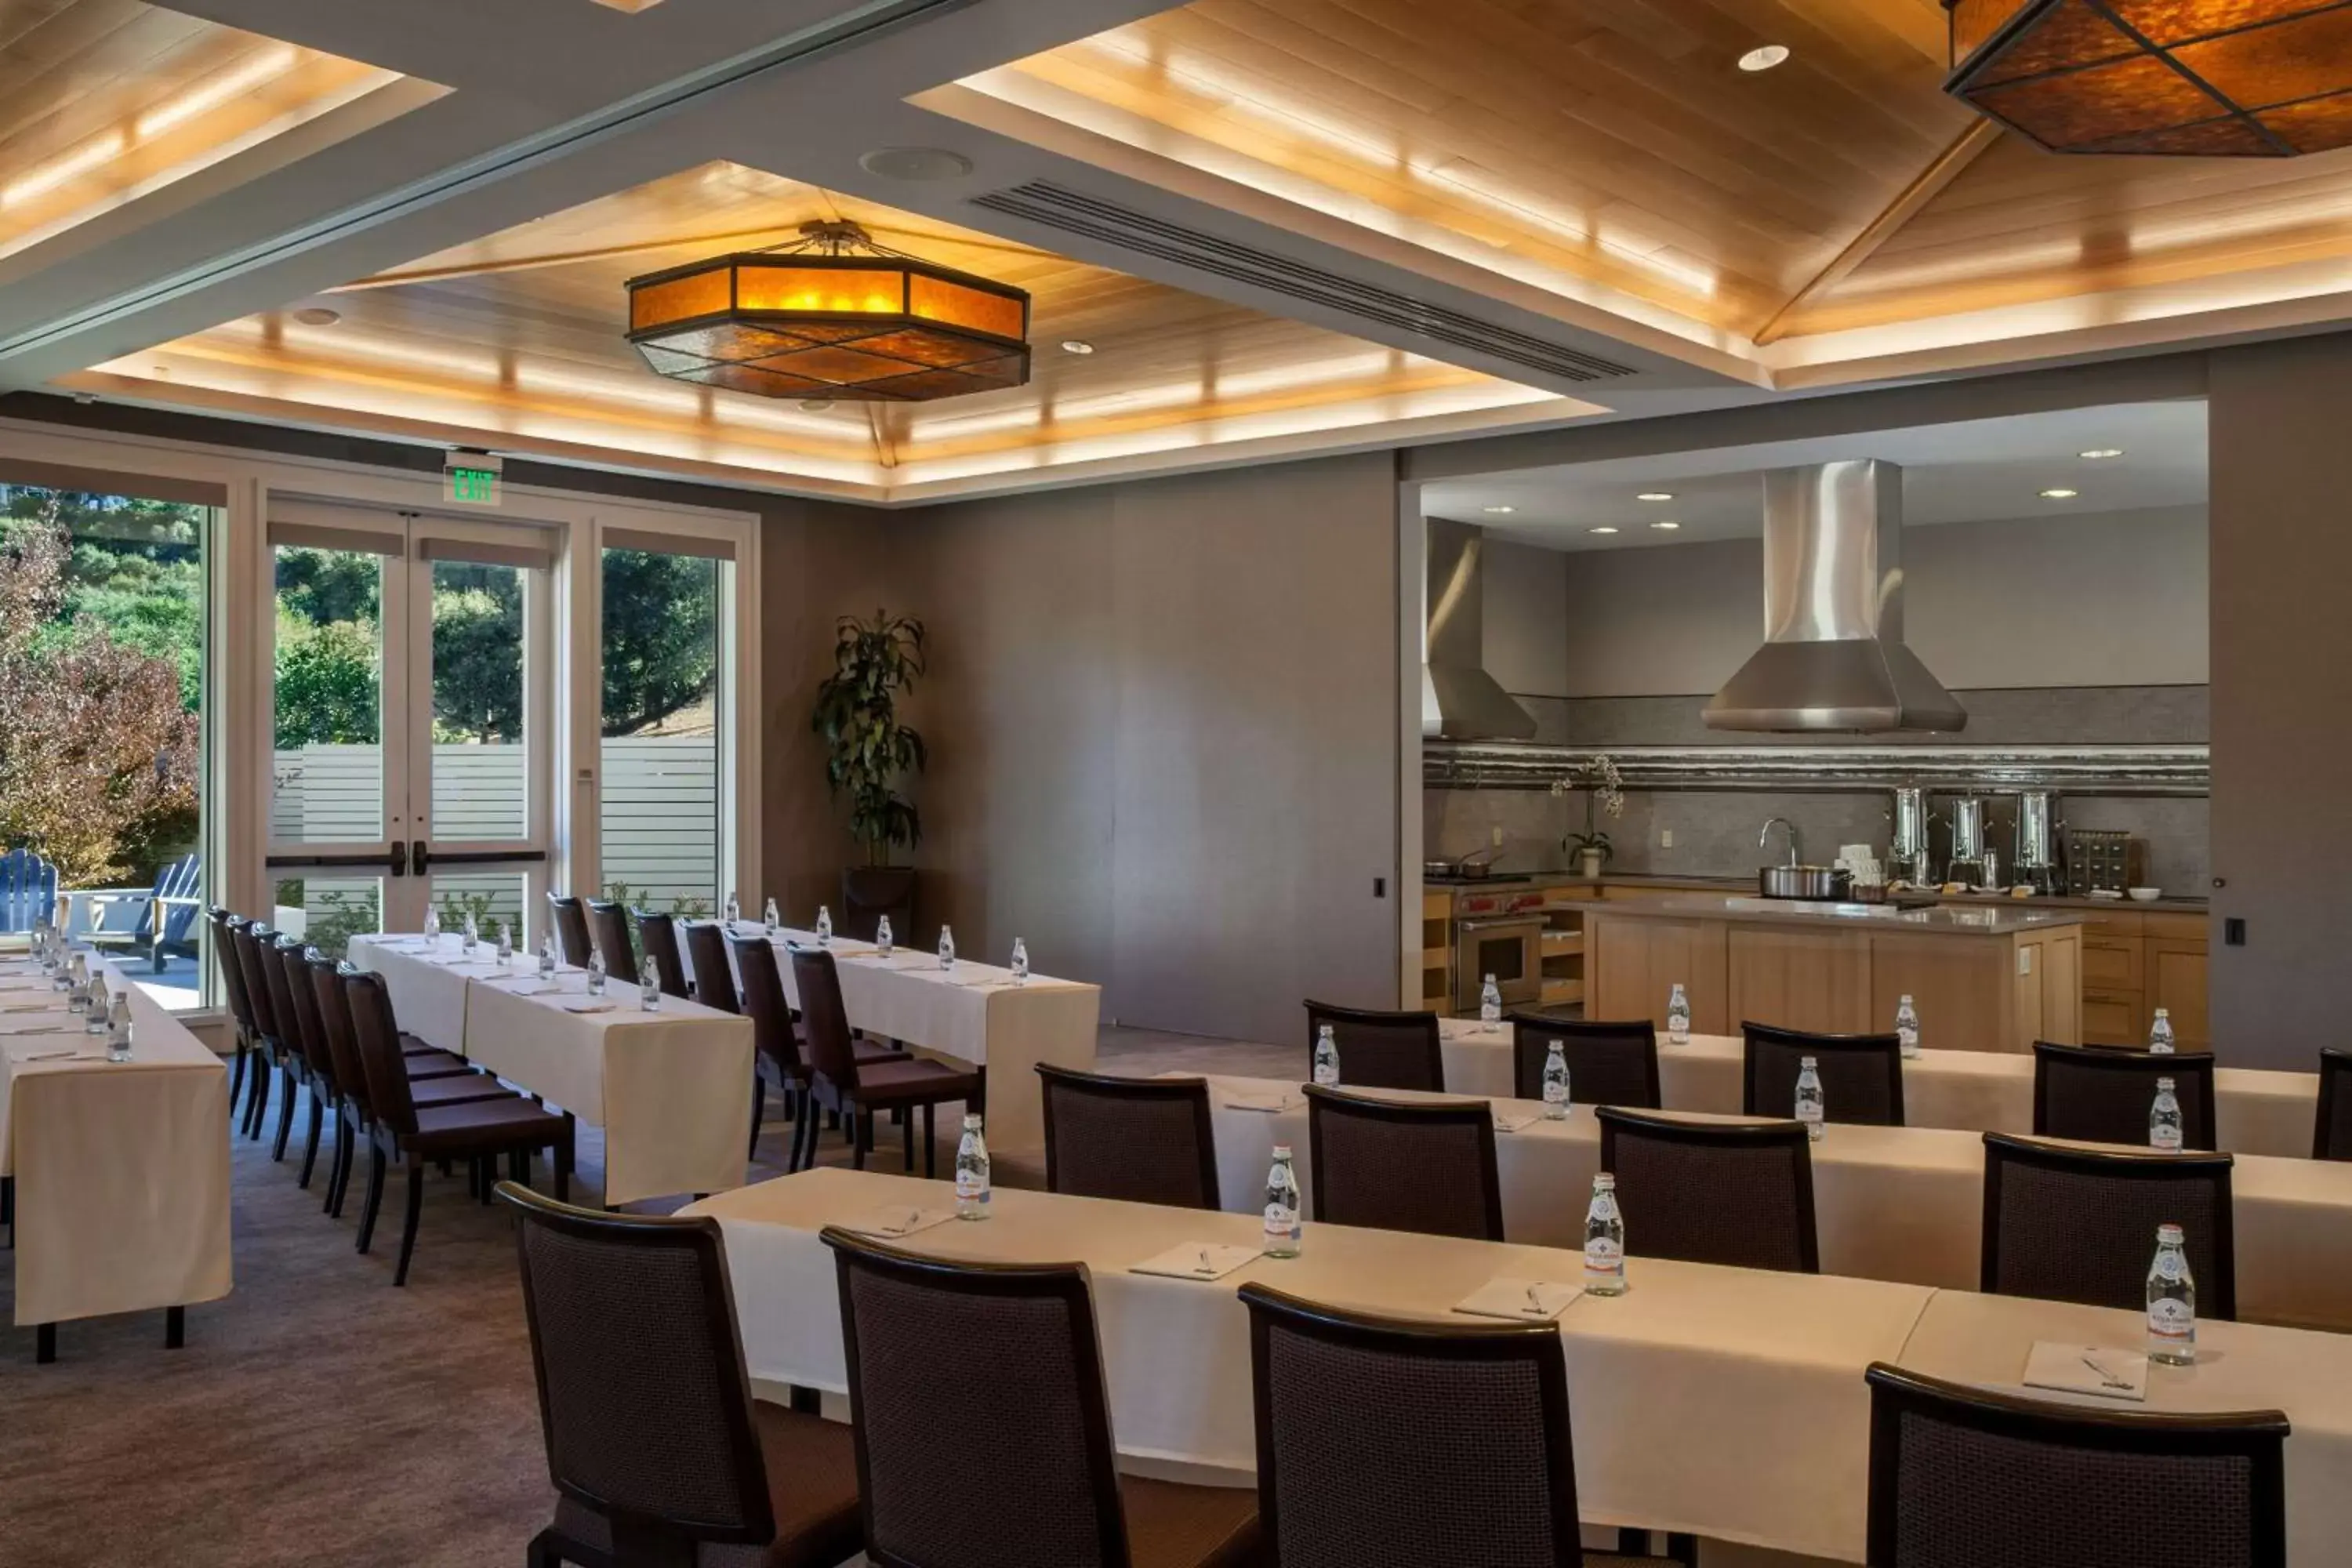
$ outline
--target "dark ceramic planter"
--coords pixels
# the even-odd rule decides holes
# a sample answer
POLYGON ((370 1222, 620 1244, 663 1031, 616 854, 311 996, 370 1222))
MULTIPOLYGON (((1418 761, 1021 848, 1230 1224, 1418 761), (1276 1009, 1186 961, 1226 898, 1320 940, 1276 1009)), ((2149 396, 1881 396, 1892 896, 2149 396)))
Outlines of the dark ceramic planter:
POLYGON ((836 929, 859 940, 873 940, 880 918, 887 914, 891 921, 895 941, 904 943, 914 940, 914 908, 918 874, 911 867, 864 867, 845 869, 842 879, 842 910, 836 929))

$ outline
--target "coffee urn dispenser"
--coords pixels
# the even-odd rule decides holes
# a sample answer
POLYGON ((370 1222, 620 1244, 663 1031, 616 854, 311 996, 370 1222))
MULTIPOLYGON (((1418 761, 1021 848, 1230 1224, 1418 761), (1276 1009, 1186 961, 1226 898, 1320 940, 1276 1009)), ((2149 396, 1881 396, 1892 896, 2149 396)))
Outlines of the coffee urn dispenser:
POLYGON ((2015 823, 2013 875, 2019 882, 2032 886, 2039 894, 2060 895, 2066 891, 2065 871, 2058 843, 2059 827, 2054 795, 2047 791, 2026 791, 2019 795, 2015 823))
POLYGON ((1892 879, 1920 887, 1933 884, 1928 834, 1931 816, 1927 808, 1926 790, 1913 784, 1895 787, 1890 815, 1892 828, 1886 875, 1892 879))
POLYGON ((1975 796, 1956 797, 1951 804, 1951 855, 1946 869, 1946 879, 1987 888, 2000 887, 1997 853, 1986 844, 1985 801, 1975 796))

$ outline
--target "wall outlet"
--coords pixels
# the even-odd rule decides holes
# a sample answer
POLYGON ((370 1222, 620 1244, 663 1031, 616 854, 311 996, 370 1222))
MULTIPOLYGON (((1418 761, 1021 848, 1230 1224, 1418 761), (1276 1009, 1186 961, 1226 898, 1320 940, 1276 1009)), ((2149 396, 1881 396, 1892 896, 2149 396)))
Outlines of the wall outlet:
POLYGON ((2017 972, 2021 976, 2032 974, 2033 948, 2022 947, 2018 950, 2017 958, 2017 972))
POLYGON ((1502 847, 1505 841, 1505 830, 1500 825, 1495 825, 1491 830, 1491 843, 1493 847, 1502 847))
POLYGON ((1673 848, 1674 839, 1673 830, 1668 828, 1661 828, 1659 837, 1660 847, 1664 848, 1673 848))

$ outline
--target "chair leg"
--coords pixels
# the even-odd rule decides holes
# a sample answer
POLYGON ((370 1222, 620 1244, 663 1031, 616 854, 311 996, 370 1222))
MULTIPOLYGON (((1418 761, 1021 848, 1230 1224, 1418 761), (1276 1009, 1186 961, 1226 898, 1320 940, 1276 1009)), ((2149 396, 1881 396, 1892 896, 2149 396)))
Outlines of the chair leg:
POLYGON ((914 1169, 914 1131, 915 1118, 902 1107, 894 1111, 901 1126, 902 1137, 902 1167, 905 1173, 911 1174, 914 1169))
POLYGON ((185 1308, 180 1304, 166 1308, 164 1349, 174 1350, 184 1348, 185 1340, 185 1308))
POLYGON ((292 1127, 297 1087, 291 1062, 281 1064, 280 1076, 280 1112, 271 1156, 273 1162, 282 1162, 292 1127))
POLYGON ((924 1173, 927 1179, 936 1177, 936 1165, 935 1104, 927 1102, 923 1107, 924 1173))
POLYGON ((308 1190, 314 1169, 322 1130, 324 1108, 318 1088, 315 1084, 310 1098, 304 1154, 298 1181, 298 1188, 308 1190))
POLYGON ((803 1089, 797 1095, 787 1095, 788 1104, 797 1104, 798 1111, 787 1160, 787 1173, 791 1173, 805 1168, 814 1162, 814 1134, 818 1121, 813 1100, 803 1089))
POLYGON ((764 1121, 765 1084, 755 1072, 753 1079, 753 1090, 751 1134, 747 1158, 756 1157, 759 1141, 764 1121))
POLYGON ((567 1112, 563 1132, 552 1153, 554 1194, 558 1202, 570 1202, 570 1181, 574 1168, 575 1152, 574 1135, 575 1124, 567 1112))
POLYGON ((1667 1558, 1683 1568, 1698 1568, 1698 1542, 1696 1535, 1668 1532, 1665 1542, 1667 1558))
POLYGON ((541 1531, 527 1547, 526 1568, 563 1568, 563 1559, 554 1539, 555 1533, 551 1528, 541 1531))
POLYGON ((257 1052, 242 1119, 243 1131, 249 1141, 259 1138, 266 1110, 272 1064, 265 1053, 257 1052))
POLYGON ((370 1250, 373 1230, 380 1210, 386 1173, 386 1159, 383 1149, 372 1141, 370 1149, 371 1162, 368 1189, 363 1204, 355 1247, 357 1253, 365 1254, 370 1250))
POLYGON ((420 1220, 424 1192, 424 1166, 421 1161, 412 1154, 406 1162, 406 1196, 404 1224, 394 1283, 396 1288, 404 1286, 413 1255, 420 1220))
POLYGON ((347 1199, 356 1149, 355 1142, 360 1130, 347 1113, 339 1118, 339 1138, 336 1163, 332 1173, 329 1215, 339 1221, 341 1217, 347 1199))
POLYGON ((240 1037, 233 1056, 229 1098, 231 1106, 238 1105, 242 1099, 248 1058, 250 1051, 249 1044, 240 1037))
POLYGON ((861 1110, 851 1113, 845 1117, 853 1148, 853 1168, 861 1171, 865 1169, 866 1153, 871 1142, 871 1114, 861 1110))
POLYGON ((334 1109, 332 1120, 334 1141, 328 1152, 327 1171, 321 1206, 321 1213, 331 1215, 336 1205, 338 1182, 342 1163, 342 1157, 350 1134, 347 1116, 339 1101, 334 1109))

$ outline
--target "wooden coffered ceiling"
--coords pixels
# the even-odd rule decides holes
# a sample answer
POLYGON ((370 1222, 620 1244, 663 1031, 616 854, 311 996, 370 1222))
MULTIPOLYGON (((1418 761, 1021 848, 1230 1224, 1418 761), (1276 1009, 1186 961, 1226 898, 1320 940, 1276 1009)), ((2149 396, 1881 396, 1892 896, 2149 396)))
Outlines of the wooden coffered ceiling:
POLYGON ((431 255, 330 291, 100 366, 70 384, 88 390, 158 392, 221 410, 277 411, 398 434, 437 429, 500 448, 640 459, 713 478, 775 481, 866 499, 908 499, 1000 478, 1228 447, 1269 450, 1371 430, 1407 435, 1590 412, 1571 399, 1066 258, 731 163, 714 163, 431 255), (926 405, 805 404, 688 385, 655 375, 625 341, 627 279, 709 255, 792 241, 804 221, 841 218, 859 222, 882 244, 1030 290, 1036 355, 1029 385, 926 405))

